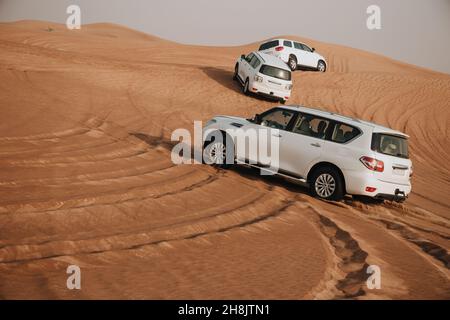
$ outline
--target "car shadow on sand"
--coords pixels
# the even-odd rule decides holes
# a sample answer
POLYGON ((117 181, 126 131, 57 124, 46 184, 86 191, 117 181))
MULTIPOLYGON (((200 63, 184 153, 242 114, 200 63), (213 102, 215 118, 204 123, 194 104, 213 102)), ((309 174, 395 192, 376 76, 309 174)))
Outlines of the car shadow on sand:
MULTIPOLYGON (((242 88, 238 80, 233 80, 233 76, 234 72, 232 71, 214 67, 202 67, 201 70, 210 78, 219 84, 227 89, 231 90, 243 95, 242 88)), ((270 99, 270 97, 266 97, 251 93, 249 93, 249 96, 258 100, 268 102, 277 102, 277 99, 270 99)))

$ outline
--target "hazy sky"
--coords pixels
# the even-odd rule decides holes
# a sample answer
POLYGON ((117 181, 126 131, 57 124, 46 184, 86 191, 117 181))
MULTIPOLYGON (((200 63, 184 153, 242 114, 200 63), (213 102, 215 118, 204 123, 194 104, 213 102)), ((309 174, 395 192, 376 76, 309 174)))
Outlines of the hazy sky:
POLYGON ((65 22, 67 18, 66 9, 69 4, 80 4, 82 15, 82 23, 111 22, 122 24, 155 35, 182 43, 214 45, 234 45, 243 44, 282 34, 299 35, 327 42, 345 45, 383 54, 396 59, 448 73, 450 73, 450 0, 270 0, 147 0, 0 0, 0 21, 11 21, 25 19, 32 19, 65 22), (382 29, 370 31, 366 28, 367 6, 375 4, 381 8, 381 17, 382 29))

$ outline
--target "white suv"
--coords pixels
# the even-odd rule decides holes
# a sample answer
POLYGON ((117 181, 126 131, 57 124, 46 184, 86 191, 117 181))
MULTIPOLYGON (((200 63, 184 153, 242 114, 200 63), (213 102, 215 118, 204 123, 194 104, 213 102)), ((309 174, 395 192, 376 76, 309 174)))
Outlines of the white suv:
POLYGON ((238 59, 235 65, 234 79, 239 81, 242 85, 244 94, 247 94, 251 92, 280 100, 283 104, 290 98, 292 86, 291 72, 287 66, 278 59, 273 56, 262 53, 253 52, 246 56, 243 55, 238 59))
MULTIPOLYGON (((411 190, 410 178, 412 174, 412 164, 408 154, 408 136, 401 132, 368 122, 351 118, 326 111, 298 106, 278 106, 250 119, 226 116, 216 116, 204 126, 203 155, 206 163, 226 166, 236 163, 248 165, 295 180, 309 186, 313 195, 327 200, 339 200, 346 194, 369 197, 380 200, 387 199, 401 202, 406 199, 411 190), (276 136, 278 140, 278 166, 276 171, 259 161, 251 163, 248 158, 250 153, 247 140, 244 145, 238 145, 239 135, 243 135, 252 130, 266 130, 269 136, 276 136)), ((273 147, 271 149, 269 157, 273 157, 273 147)), ((257 148, 263 148, 259 143, 257 148)), ((262 138, 257 135, 257 140, 262 138)))
POLYGON ((259 51, 276 56, 289 65, 292 71, 296 70, 298 66, 325 72, 327 68, 327 63, 324 57, 314 51, 316 50, 310 47, 305 44, 287 39, 275 39, 264 43, 260 46, 259 51))

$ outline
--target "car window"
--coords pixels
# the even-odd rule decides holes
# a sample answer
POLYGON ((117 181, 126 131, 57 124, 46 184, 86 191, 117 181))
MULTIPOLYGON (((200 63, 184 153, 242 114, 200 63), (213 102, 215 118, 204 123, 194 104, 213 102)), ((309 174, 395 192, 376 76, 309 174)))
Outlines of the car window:
POLYGON ((308 46, 304 44, 301 44, 304 51, 311 52, 312 52, 312 49, 308 46))
POLYGON ((274 47, 278 46, 279 42, 278 40, 272 40, 274 41, 267 42, 261 45, 259 49, 260 51, 262 50, 266 50, 271 48, 274 47))
POLYGON ((345 124, 339 123, 337 123, 334 128, 331 138, 331 141, 339 143, 343 143, 347 142, 351 140, 360 134, 360 130, 354 127, 345 124))
POLYGON ((282 130, 286 130, 287 127, 294 115, 294 111, 284 110, 276 110, 274 111, 262 116, 261 121, 261 125, 267 127, 274 128, 282 130))
POLYGON ((251 66, 256 69, 260 64, 260 62, 256 55, 254 55, 250 63, 251 66))
POLYGON ((267 65, 262 65, 259 72, 268 76, 269 76, 283 80, 290 81, 291 79, 291 73, 290 71, 275 67, 267 65))
POLYGON ((306 114, 301 114, 298 118, 294 126, 293 131, 295 133, 323 139, 325 138, 326 132, 329 126, 331 121, 327 119, 320 117, 312 115, 306 114))
POLYGON ((388 134, 378 133, 373 133, 371 149, 377 152, 396 157, 405 158, 409 158, 408 149, 408 143, 407 138, 388 134))
POLYGON ((283 45, 288 47, 292 47, 292 42, 290 41, 286 41, 286 39, 283 43, 283 45))
POLYGON ((294 47, 297 49, 303 50, 303 48, 301 44, 297 42, 294 42, 294 47))
POLYGON ((249 63, 250 63, 252 59, 254 56, 254 55, 255 54, 251 53, 244 59, 249 63))

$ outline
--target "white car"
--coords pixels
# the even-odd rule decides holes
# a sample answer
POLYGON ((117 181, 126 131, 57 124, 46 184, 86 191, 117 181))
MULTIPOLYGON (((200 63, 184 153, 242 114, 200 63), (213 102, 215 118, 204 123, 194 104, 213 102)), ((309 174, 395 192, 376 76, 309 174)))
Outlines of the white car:
POLYGON ((292 84, 291 72, 287 66, 278 59, 273 56, 262 53, 252 52, 246 56, 242 54, 235 64, 235 70, 233 78, 239 81, 242 85, 244 94, 247 94, 251 92, 261 95, 279 100, 283 103, 289 99, 291 94, 292 84))
POLYGON ((292 71, 296 70, 298 66, 323 72, 325 72, 327 68, 327 63, 324 57, 317 53, 314 48, 312 48, 302 43, 286 39, 274 39, 264 43, 259 47, 259 51, 264 53, 273 55, 279 58, 286 63, 290 67, 292 71))
POLYGON ((271 136, 278 136, 278 169, 272 172, 309 186, 313 195, 326 200, 339 200, 346 194, 369 197, 380 200, 388 199, 400 202, 405 200, 411 191, 412 164, 408 154, 408 136, 403 133, 372 123, 321 110, 297 106, 279 106, 257 115, 250 119, 227 116, 216 116, 204 126, 203 155, 206 163, 226 166, 236 163, 248 165, 267 171, 273 170, 259 163, 253 164, 245 158, 249 156, 247 141, 244 147, 245 153, 237 152, 239 136, 250 130, 267 130, 271 136), (217 136, 226 138, 220 140, 217 136))

